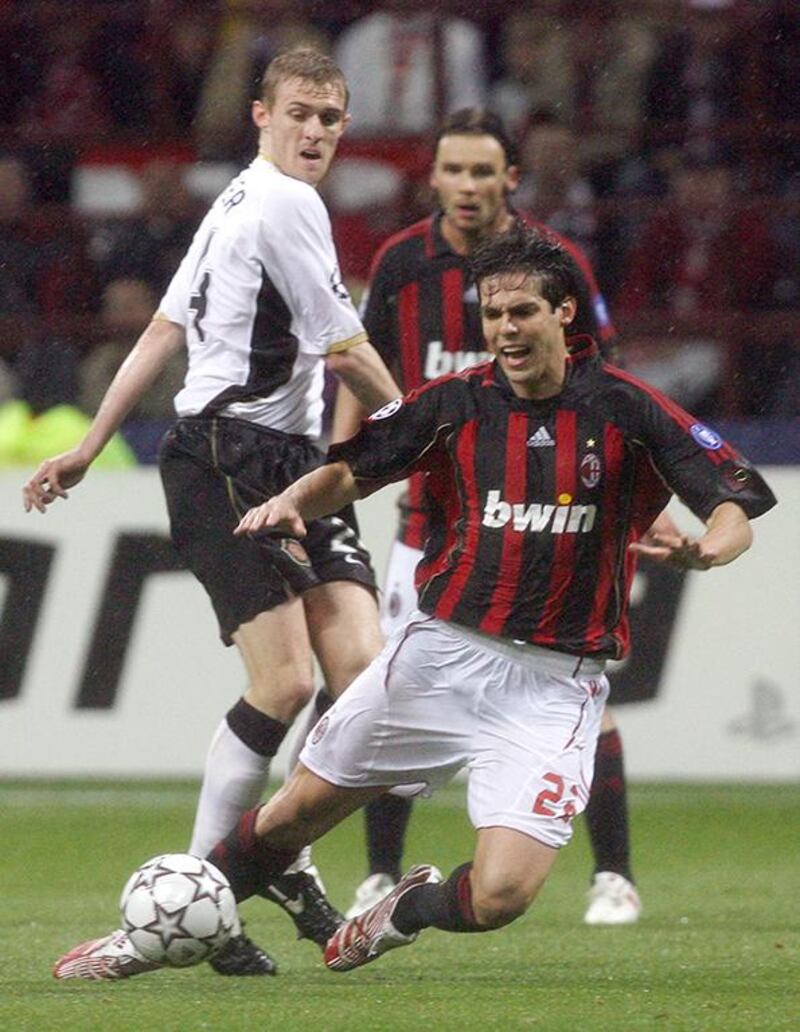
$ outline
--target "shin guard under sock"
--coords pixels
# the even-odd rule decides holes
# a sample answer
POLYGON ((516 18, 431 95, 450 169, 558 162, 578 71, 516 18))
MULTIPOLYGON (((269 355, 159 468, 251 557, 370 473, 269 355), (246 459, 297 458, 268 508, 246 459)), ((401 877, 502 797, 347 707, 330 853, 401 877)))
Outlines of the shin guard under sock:
POLYGON ((396 882, 400 880, 405 836, 412 809, 412 799, 385 793, 364 806, 365 824, 369 868, 370 874, 384 873, 390 875, 396 882))
POLYGON ((244 814, 234 829, 209 852, 208 859, 228 878, 237 903, 259 893, 292 864, 298 855, 296 850, 284 850, 273 848, 255 836, 256 820, 260 807, 255 807, 244 814))
POLYGON ((446 881, 438 884, 427 884, 408 891, 399 899, 392 917, 392 924, 401 934, 409 935, 428 927, 433 927, 446 931, 464 933, 489 931, 477 925, 473 910, 470 877, 473 862, 468 862, 455 869, 446 881))

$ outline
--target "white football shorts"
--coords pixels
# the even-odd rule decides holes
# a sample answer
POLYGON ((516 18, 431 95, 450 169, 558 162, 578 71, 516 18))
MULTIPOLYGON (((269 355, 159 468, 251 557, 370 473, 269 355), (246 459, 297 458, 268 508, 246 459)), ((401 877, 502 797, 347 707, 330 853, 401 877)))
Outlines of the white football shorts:
POLYGON ((386 570, 380 610, 381 628, 387 638, 406 623, 417 607, 417 593, 414 583, 415 568, 423 556, 423 551, 408 546, 396 539, 392 544, 386 570))
POLYGON ((418 785, 428 795, 466 767, 469 818, 475 828, 500 826, 515 829, 557 849, 569 842, 573 818, 585 808, 592 780, 597 737, 608 688, 603 661, 583 659, 486 635, 415 612, 404 626, 391 637, 380 654, 310 731, 299 760, 321 778, 343 787, 418 785))

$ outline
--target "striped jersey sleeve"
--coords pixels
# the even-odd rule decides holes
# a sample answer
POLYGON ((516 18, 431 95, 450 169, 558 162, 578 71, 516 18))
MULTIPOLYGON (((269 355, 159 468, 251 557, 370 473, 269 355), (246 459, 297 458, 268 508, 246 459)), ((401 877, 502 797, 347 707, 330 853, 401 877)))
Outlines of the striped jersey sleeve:
POLYGON ((451 402, 447 418, 443 413, 443 395, 452 394, 440 383, 429 389, 423 388, 390 402, 369 416, 362 424, 358 433, 350 440, 331 445, 328 454, 328 461, 347 461, 364 497, 386 483, 403 479, 413 472, 425 470, 430 464, 436 448, 453 427, 455 409, 451 402))
POLYGON ((606 372, 633 393, 636 403, 620 422, 632 439, 641 443, 648 452, 659 475, 671 490, 700 518, 705 520, 720 503, 734 500, 751 519, 761 515, 775 504, 774 496, 756 469, 713 429, 685 411, 676 403, 651 386, 619 369, 607 365, 606 372))

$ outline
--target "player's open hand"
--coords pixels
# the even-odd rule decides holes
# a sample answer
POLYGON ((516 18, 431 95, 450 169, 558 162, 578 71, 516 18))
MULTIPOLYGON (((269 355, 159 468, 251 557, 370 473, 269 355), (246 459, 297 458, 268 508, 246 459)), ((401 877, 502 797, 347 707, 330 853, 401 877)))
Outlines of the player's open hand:
POLYGON ((651 528, 641 541, 630 545, 630 550, 641 556, 684 569, 707 570, 715 563, 716 555, 705 547, 702 539, 695 539, 683 534, 663 534, 655 532, 651 528))
POLYGON ((34 508, 45 514, 46 507, 58 498, 68 499, 67 489, 79 483, 85 475, 90 463, 79 449, 74 449, 43 461, 33 475, 24 485, 22 489, 24 509, 28 513, 34 508))
POLYGON ((298 538, 306 536, 306 526, 294 505, 283 495, 278 495, 259 506, 250 509, 241 520, 233 532, 237 535, 253 534, 263 531, 271 530, 284 533, 298 538))

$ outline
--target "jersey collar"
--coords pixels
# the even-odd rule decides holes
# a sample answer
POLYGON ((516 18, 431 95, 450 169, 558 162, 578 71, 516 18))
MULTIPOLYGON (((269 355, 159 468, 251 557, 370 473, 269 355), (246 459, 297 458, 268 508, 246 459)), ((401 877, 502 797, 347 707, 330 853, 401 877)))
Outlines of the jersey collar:
POLYGON ((568 336, 566 340, 568 352, 568 362, 574 365, 575 363, 584 361, 591 358, 595 358, 599 356, 599 349, 595 340, 589 334, 577 334, 568 336))
POLYGON ((564 385, 560 393, 542 401, 538 401, 519 398, 513 391, 505 375, 499 365, 494 361, 489 362, 482 381, 484 386, 495 386, 523 406, 552 403, 556 399, 563 398, 571 388, 575 375, 597 365, 600 357, 599 349, 595 341, 591 336, 582 334, 567 337, 568 351, 564 385))
POLYGON ((451 256, 457 254, 452 249, 442 233, 442 226, 443 212, 439 211, 430 217, 427 245, 427 249, 429 257, 438 257, 451 256))

